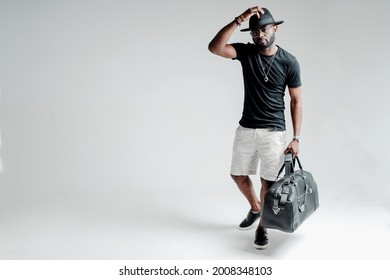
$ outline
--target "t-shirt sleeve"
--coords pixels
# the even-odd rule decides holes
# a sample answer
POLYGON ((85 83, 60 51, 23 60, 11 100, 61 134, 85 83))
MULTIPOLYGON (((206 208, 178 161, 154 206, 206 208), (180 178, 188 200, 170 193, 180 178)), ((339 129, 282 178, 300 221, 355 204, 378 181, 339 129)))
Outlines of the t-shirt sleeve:
POLYGON ((301 86, 302 85, 300 75, 300 66, 297 60, 297 59, 294 58, 292 61, 288 70, 288 74, 287 76, 288 78, 287 83, 288 87, 292 88, 296 88, 301 86))
POLYGON ((237 55, 235 58, 231 58, 234 60, 238 59, 237 60, 241 61, 241 60, 245 55, 247 52, 247 45, 243 43, 234 43, 230 45, 233 46, 235 48, 237 55))

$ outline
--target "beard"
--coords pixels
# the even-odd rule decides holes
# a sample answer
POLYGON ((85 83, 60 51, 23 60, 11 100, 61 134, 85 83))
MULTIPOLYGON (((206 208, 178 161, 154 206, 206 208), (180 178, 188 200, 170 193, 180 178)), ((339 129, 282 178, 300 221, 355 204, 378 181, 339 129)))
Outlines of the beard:
POLYGON ((275 42, 275 33, 274 33, 268 38, 264 38, 263 40, 258 37, 257 38, 253 38, 253 41, 259 50, 267 49, 269 47, 275 42))

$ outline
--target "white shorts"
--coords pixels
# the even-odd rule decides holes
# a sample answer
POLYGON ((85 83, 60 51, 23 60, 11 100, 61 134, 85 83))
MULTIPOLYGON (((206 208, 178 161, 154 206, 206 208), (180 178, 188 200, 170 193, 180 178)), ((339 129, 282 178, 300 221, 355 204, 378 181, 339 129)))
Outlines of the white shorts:
POLYGON ((260 177, 266 180, 274 181, 283 163, 284 157, 284 151, 286 147, 286 131, 275 131, 268 129, 253 129, 240 126, 236 129, 233 149, 233 153, 231 167, 231 175, 241 176, 248 175, 253 175, 257 174, 257 167, 260 159, 260 177))

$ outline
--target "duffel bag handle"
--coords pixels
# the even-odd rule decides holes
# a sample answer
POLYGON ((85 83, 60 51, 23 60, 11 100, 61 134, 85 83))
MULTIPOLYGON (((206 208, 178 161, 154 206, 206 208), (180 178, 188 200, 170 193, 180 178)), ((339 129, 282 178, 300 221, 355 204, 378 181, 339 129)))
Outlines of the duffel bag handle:
POLYGON ((292 173, 294 168, 293 164, 292 155, 291 153, 287 153, 285 156, 285 158, 284 162, 279 171, 275 180, 276 182, 283 171, 284 170, 285 170, 285 174, 290 174, 292 173))
POLYGON ((293 173, 295 168, 295 161, 297 161, 300 170, 303 170, 301 163, 297 155, 293 159, 293 157, 291 153, 287 153, 285 156, 285 159, 283 164, 279 171, 275 181, 277 181, 279 177, 283 171, 284 169, 286 175, 289 175, 293 173))
POLYGON ((301 163, 298 156, 295 156, 293 160, 293 166, 295 166, 295 160, 297 160, 298 164, 300 170, 303 170, 301 163))

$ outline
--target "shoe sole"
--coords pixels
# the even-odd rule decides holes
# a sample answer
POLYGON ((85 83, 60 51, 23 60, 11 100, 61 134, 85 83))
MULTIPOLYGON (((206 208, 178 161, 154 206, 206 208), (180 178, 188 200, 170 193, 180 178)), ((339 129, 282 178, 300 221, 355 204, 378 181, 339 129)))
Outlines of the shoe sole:
POLYGON ((267 248, 268 246, 268 244, 262 245, 260 245, 254 244, 254 247, 259 250, 263 250, 267 248))
POLYGON ((255 220, 252 225, 251 225, 247 227, 242 227, 238 226, 237 228, 242 231, 245 231, 250 230, 256 227, 257 226, 257 222, 258 222, 260 218, 259 218, 255 220))

